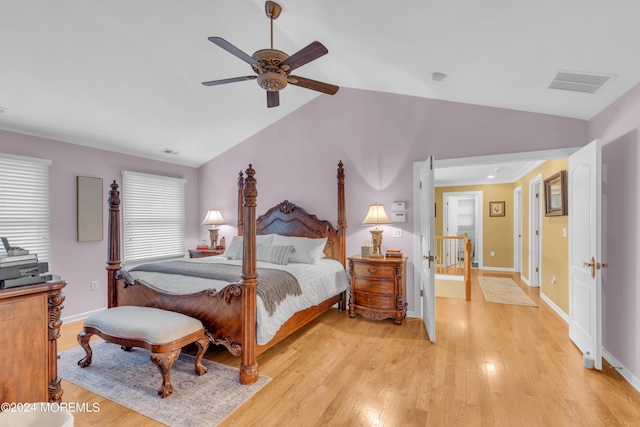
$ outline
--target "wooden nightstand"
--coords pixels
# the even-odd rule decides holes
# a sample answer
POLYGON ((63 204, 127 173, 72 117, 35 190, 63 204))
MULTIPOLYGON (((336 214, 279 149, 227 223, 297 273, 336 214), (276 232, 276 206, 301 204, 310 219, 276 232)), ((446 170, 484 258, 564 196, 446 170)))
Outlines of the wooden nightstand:
POLYGON ((191 249, 189 250, 188 250, 190 259, 191 258, 199 258, 220 255, 224 253, 224 249, 215 249, 195 250, 191 249))
POLYGON ((406 315, 407 303, 405 303, 406 283, 405 271, 407 258, 376 258, 357 256, 348 257, 351 280, 351 284, 348 313, 351 318, 359 314, 371 320, 380 320, 388 318, 393 318, 396 325, 401 325, 406 315))

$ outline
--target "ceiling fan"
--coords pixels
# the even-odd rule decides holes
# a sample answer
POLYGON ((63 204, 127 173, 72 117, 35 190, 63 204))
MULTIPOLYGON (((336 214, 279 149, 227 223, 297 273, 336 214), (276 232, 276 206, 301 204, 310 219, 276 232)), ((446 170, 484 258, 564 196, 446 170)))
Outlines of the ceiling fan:
POLYGON ((273 20, 278 18, 282 10, 280 5, 272 1, 265 1, 265 13, 270 20, 271 38, 271 48, 259 50, 250 56, 220 37, 208 37, 210 41, 251 65, 256 75, 252 75, 205 82, 201 84, 208 86, 212 86, 248 80, 257 80, 258 85, 267 91, 267 106, 271 108, 279 105, 279 91, 283 89, 289 84, 332 95, 338 91, 339 87, 337 86, 290 74, 294 70, 328 53, 328 49, 317 40, 290 56, 281 51, 273 49, 273 20))

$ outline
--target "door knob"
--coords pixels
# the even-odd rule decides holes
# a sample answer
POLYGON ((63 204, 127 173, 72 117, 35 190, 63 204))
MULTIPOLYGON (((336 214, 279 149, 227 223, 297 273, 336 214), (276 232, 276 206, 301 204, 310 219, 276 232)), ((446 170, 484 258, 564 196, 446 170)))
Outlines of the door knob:
POLYGON ((595 271, 600 269, 609 268, 609 264, 607 263, 603 263, 595 262, 595 260, 592 256, 590 263, 585 262, 584 265, 586 267, 590 267, 591 269, 591 273, 593 279, 595 276, 595 271))
POLYGON ((590 267, 591 269, 591 274, 592 278, 595 278, 595 275, 596 265, 594 257, 592 257, 591 260, 591 262, 587 263, 588 262, 584 262, 584 267, 590 267))

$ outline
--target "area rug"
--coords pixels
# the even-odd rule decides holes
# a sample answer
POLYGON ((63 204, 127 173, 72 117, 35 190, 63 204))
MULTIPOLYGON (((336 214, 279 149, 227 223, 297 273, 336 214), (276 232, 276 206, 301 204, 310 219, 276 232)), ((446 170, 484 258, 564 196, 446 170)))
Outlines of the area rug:
POLYGON ((493 277, 478 276, 479 281, 485 298, 487 302, 537 307, 537 306, 525 293, 511 278, 493 277))
POLYGON ((269 382, 271 378, 261 375, 256 383, 251 385, 241 385, 238 378, 239 373, 238 369, 204 359, 201 361, 208 369, 208 373, 198 377, 194 371, 194 356, 182 354, 172 367, 170 380, 174 387, 174 393, 163 399, 156 393, 163 380, 158 369, 150 360, 148 351, 134 347, 129 353, 121 349, 119 345, 107 343, 100 340, 90 342, 93 353, 92 364, 85 368, 80 368, 76 363, 86 355, 82 347, 76 347, 60 353, 58 364, 58 373, 61 378, 106 398, 143 415, 170 426, 193 426, 200 425, 215 426, 269 382))

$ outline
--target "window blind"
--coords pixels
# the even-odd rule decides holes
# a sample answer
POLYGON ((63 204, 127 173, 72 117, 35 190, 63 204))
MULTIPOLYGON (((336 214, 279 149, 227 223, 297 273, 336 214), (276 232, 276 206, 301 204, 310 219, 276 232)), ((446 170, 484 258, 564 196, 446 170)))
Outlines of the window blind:
MULTIPOLYGON (((0 236, 7 238, 12 246, 18 246, 28 250, 33 254, 37 254, 39 261, 50 261, 50 225, 49 190, 49 168, 51 161, 47 160, 4 154, 0 154, 0 236)), ((0 254, 6 256, 5 248, 0 244, 0 254)))
POLYGON ((123 176, 123 187, 122 191, 124 260, 125 264, 130 264, 163 259, 182 258, 185 254, 185 213, 184 188, 185 180, 175 178, 124 171, 123 176))

